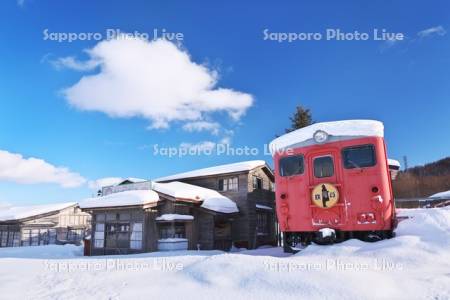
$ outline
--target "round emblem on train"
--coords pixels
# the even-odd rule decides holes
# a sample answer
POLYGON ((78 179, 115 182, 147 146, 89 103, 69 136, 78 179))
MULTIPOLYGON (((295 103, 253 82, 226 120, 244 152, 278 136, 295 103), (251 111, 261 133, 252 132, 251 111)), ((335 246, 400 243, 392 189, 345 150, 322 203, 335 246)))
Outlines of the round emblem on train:
POLYGON ((315 186, 312 192, 312 202, 317 206, 321 208, 330 208, 334 206, 335 206, 339 199, 339 193, 337 189, 334 185, 327 183, 322 183, 315 186))

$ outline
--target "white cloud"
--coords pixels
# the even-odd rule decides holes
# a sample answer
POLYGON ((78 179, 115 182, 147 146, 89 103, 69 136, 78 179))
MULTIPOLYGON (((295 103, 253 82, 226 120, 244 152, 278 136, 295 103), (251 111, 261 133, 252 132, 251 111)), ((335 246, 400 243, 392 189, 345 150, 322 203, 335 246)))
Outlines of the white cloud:
POLYGON ((65 188, 82 186, 86 181, 86 179, 64 167, 57 167, 41 159, 31 157, 26 159, 22 155, 8 152, 9 151, 0 150, 0 181, 7 181, 26 184, 47 183, 56 183, 65 188))
POLYGON ((182 128, 186 131, 191 132, 197 131, 198 132, 204 131, 208 131, 212 133, 213 135, 217 135, 219 132, 220 128, 220 124, 216 122, 200 121, 196 121, 194 122, 189 122, 185 124, 184 124, 182 128))
POLYGON ((429 37, 430 36, 437 35, 442 36, 446 34, 446 30, 440 25, 438 26, 429 28, 418 32, 417 35, 421 38, 429 37))
POLYGON ((95 180, 93 180, 88 182, 88 186, 90 189, 97 190, 101 189, 102 187, 114 185, 123 181, 124 179, 125 178, 117 177, 104 177, 106 178, 102 178, 95 180))
POLYGON ((69 56, 67 57, 59 58, 55 60, 50 60, 50 63, 57 69, 68 68, 79 71, 89 71, 94 69, 99 66, 99 61, 94 60, 80 61, 76 60, 73 56, 69 56))
POLYGON ((222 138, 219 142, 219 144, 228 145, 232 144, 231 143, 231 138, 230 136, 226 136, 222 138))
POLYGON ((216 147, 216 143, 211 141, 202 141, 204 142, 194 143, 196 144, 188 143, 181 143, 179 147, 188 151, 197 153, 201 153, 206 151, 210 151, 214 149, 216 147))
POLYGON ((98 74, 84 76, 74 85, 64 90, 63 94, 69 103, 80 110, 103 112, 112 117, 126 118, 133 117, 143 117, 151 122, 150 128, 166 128, 174 121, 190 122, 195 121, 205 121, 207 115, 216 112, 225 112, 235 120, 239 120, 253 103, 252 95, 230 89, 217 87, 218 81, 218 73, 204 66, 194 62, 186 51, 167 41, 161 40, 151 41, 121 37, 117 39, 99 42, 94 48, 87 50, 89 58, 86 62, 77 61, 72 57, 60 59, 60 65, 78 70, 94 68, 98 64, 100 70, 98 74))

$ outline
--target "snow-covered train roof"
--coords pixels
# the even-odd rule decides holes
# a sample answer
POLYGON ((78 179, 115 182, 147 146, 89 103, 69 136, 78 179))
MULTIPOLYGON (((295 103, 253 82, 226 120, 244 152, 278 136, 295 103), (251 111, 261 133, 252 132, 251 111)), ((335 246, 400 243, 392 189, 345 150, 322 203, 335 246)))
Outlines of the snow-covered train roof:
POLYGON ((384 137, 384 127, 382 122, 373 120, 344 120, 342 121, 324 122, 312 124, 312 125, 296 130, 281 136, 275 139, 271 142, 269 147, 272 155, 279 151, 293 147, 300 146, 305 146, 314 143, 313 135, 318 131, 324 131, 331 138, 337 137, 342 138, 367 137, 367 136, 384 137))
POLYGON ((245 161, 241 162, 222 165, 211 167, 199 169, 187 172, 181 173, 155 179, 152 181, 158 182, 174 180, 189 178, 206 176, 222 174, 239 172, 248 171, 258 167, 266 165, 265 160, 254 160, 250 161, 245 161))
POLYGON ((130 190, 121 192, 113 193, 106 196, 96 197, 86 199, 81 201, 79 204, 81 208, 94 208, 109 207, 128 206, 143 205, 148 204, 155 203, 159 201, 159 197, 157 193, 151 190, 130 190))
POLYGON ((76 205, 78 203, 72 202, 65 203, 59 203, 39 205, 25 206, 15 206, 5 207, 0 209, 0 221, 10 221, 24 219, 40 215, 59 211, 66 208, 76 205))
POLYGON ((200 202, 202 207, 216 212, 225 213, 235 213, 239 211, 236 204, 230 199, 222 195, 218 192, 214 190, 180 182, 174 181, 175 182, 163 183, 153 183, 153 190, 160 193, 179 199, 187 199, 196 202, 200 202))

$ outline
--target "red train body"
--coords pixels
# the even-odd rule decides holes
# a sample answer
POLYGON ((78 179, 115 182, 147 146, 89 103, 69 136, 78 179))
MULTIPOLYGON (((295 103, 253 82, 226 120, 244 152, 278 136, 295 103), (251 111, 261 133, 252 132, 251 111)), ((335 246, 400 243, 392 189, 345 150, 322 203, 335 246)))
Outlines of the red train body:
MULTIPOLYGON (((362 127, 352 137, 352 128, 339 135, 338 129, 333 136, 320 128, 333 128, 333 122, 315 124, 310 128, 300 129, 300 135, 304 136, 314 132, 310 139, 303 138, 298 142, 294 140, 298 133, 289 134, 282 138, 286 144, 290 134, 293 139, 291 148, 274 152, 277 217, 284 237, 285 251, 296 250, 300 244, 306 245, 313 241, 320 244, 338 241, 353 237, 373 241, 392 236, 395 225, 395 208, 385 143, 382 133, 373 134, 369 127, 373 125, 383 128, 381 123, 374 121, 351 121, 344 126, 362 127), (314 140, 318 132, 319 142, 314 140)), ((345 123, 334 122, 340 125, 345 123)))

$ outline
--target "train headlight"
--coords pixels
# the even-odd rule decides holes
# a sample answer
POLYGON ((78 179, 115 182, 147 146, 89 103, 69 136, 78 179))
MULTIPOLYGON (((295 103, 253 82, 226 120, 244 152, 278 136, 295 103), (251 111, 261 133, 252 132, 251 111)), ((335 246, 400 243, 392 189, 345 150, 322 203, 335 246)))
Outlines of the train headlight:
POLYGON ((366 218, 366 214, 362 213, 363 214, 359 214, 358 217, 358 222, 361 224, 367 222, 366 218))
POLYGON ((320 143, 324 143, 328 138, 328 133, 322 130, 319 130, 314 133, 313 137, 315 141, 315 142, 320 143))
POLYGON ((366 216, 366 218, 367 222, 372 223, 375 221, 375 217, 373 213, 368 213, 366 216))

